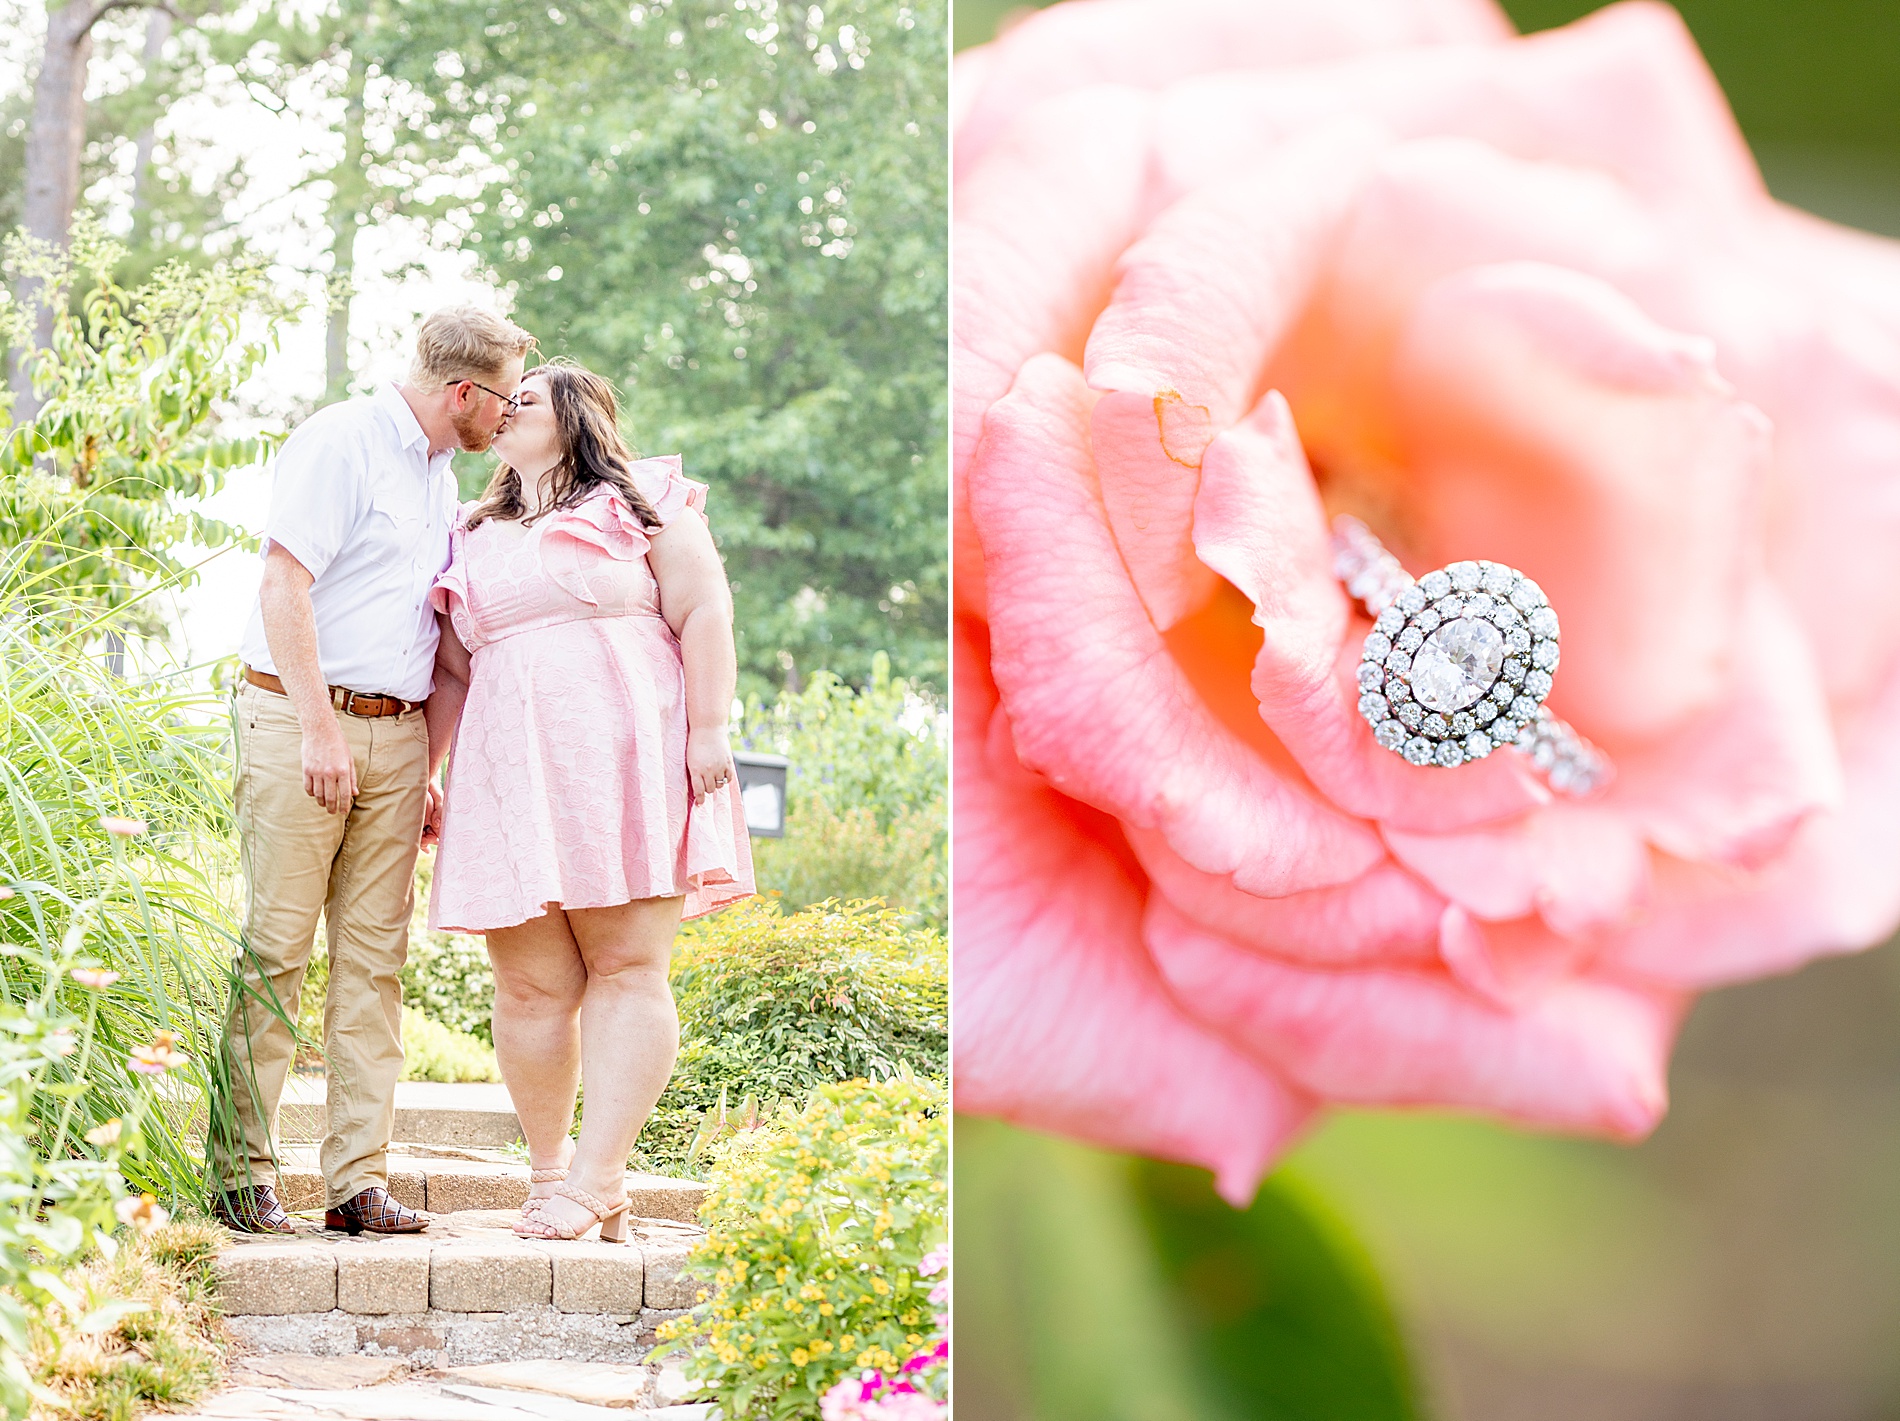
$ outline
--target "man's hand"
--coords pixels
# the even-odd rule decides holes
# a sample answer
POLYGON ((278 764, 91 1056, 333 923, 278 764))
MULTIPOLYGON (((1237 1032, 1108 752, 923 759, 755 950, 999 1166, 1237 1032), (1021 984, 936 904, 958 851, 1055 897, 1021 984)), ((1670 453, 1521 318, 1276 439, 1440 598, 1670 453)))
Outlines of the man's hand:
POLYGON ((443 793, 435 783, 431 782, 426 785, 425 814, 418 847, 425 850, 433 848, 439 843, 443 808, 443 793))
POLYGON ((305 790, 330 814, 347 813, 358 788, 353 758, 341 728, 332 716, 316 720, 303 731, 301 756, 305 790))

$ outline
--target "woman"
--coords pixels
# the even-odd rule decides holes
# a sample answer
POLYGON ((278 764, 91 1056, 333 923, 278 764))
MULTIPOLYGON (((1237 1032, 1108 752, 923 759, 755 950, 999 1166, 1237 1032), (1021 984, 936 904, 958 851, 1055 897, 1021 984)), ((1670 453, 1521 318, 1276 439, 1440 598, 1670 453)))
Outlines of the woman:
POLYGON ((530 372, 494 445, 502 462, 482 499, 465 509, 433 597, 443 622, 433 710, 450 717, 460 708, 430 909, 432 927, 485 933, 496 981, 493 1029, 496 1052, 530 1149, 533 1185, 517 1234, 572 1240, 598 1224, 603 1241, 625 1239, 624 1168, 635 1137, 665 1086, 677 1052, 678 1024, 666 977, 678 923, 751 894, 750 851, 726 733, 736 676, 729 588, 702 514, 705 487, 682 478, 677 457, 633 460, 617 433, 615 396, 604 378, 558 361, 530 372), (569 1139, 578 1085, 585 1080, 585 1107, 578 1142, 569 1139))

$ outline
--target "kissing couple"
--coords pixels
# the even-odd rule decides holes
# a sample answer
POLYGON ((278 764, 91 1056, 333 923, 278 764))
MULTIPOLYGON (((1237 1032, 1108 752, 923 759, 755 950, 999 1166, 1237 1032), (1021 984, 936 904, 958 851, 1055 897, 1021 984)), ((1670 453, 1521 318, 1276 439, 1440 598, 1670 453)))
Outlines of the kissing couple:
POLYGON ((634 458, 619 435, 614 389, 603 377, 559 359, 523 372, 535 341, 515 324, 476 307, 436 311, 421 323, 408 378, 316 412, 287 439, 276 459, 259 597, 242 641, 243 679, 235 695, 235 810, 242 851, 244 948, 226 1026, 237 1136, 213 1151, 217 1215, 232 1229, 283 1234, 293 1227, 275 1192, 274 1122, 296 1045, 291 1027, 320 916, 326 925, 330 977, 324 1015, 328 1120, 320 1151, 328 1228, 415 1233, 431 1220, 388 1194, 387 1162, 401 1062, 400 1001, 419 847, 438 842, 429 926, 485 935, 495 981, 493 1044, 530 1151, 532 1190, 515 1231, 529 1237, 625 1239, 627 1155, 672 1072, 679 1033, 667 972, 677 926, 753 892, 749 844, 727 735, 736 675, 730 592, 703 513, 706 487, 684 478, 678 457, 634 458), (482 498, 459 508, 452 454, 494 449, 499 461, 482 498), (581 1082, 586 1103, 578 1138, 569 1138, 581 1082), (453 750, 445 795, 434 777, 453 750))

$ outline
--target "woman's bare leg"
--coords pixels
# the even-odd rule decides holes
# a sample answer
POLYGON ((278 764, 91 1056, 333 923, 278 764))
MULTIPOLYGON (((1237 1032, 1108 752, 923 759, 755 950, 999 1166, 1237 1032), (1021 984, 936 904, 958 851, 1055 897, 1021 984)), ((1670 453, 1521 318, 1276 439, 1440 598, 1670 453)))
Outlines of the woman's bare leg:
MULTIPOLYGON (((557 907, 528 923, 487 933, 487 943, 496 985, 492 1025, 496 1054, 529 1147, 531 1168, 566 1167, 573 1150, 570 1136, 581 1069, 580 1015, 587 979, 584 962, 565 914, 557 907)), ((551 1195, 553 1183, 531 1186, 531 1196, 551 1195)))
MULTIPOLYGON (((566 917, 587 975, 580 1013, 580 1049, 585 1095, 582 1129, 569 1174, 569 1183, 609 1203, 623 1196, 626 1161, 638 1132, 667 1084, 678 1049, 678 1020, 668 981, 671 951, 682 913, 683 898, 641 900, 611 908, 569 910, 566 917)), ((569 1227, 585 1225, 587 1215, 575 1204, 557 1197, 544 1206, 541 1218, 569 1227)))

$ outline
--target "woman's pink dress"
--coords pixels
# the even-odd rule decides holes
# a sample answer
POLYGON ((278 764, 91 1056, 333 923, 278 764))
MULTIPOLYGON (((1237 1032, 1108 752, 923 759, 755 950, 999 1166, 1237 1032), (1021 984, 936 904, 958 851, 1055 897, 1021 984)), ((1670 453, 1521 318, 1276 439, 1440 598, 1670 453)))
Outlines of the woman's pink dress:
MULTIPOLYGON (((602 487, 576 507, 548 514, 519 536, 492 521, 453 533, 451 561, 432 593, 471 655, 470 685, 452 757, 429 919, 432 928, 475 932, 522 924, 556 905, 573 910, 683 894, 688 919, 754 892, 748 836, 736 780, 694 806, 686 765, 687 720, 681 646, 660 613, 659 591, 647 560, 648 534, 618 493, 602 487)), ((702 517, 706 486, 684 479, 677 456, 636 461, 632 477, 664 525, 681 516, 702 517)))

